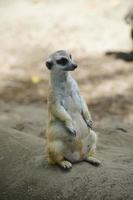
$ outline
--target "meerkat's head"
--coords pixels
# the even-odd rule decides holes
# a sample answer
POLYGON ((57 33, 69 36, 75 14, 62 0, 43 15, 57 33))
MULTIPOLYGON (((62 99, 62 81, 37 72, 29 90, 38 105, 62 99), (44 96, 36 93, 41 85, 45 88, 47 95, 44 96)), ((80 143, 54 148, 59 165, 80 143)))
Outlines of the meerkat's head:
POLYGON ((49 70, 55 70, 68 71, 72 71, 76 69, 77 68, 77 64, 75 63, 74 62, 72 59, 71 53, 70 55, 67 51, 63 50, 58 50, 60 51, 57 51, 51 55, 49 57, 46 62, 46 65, 49 70))

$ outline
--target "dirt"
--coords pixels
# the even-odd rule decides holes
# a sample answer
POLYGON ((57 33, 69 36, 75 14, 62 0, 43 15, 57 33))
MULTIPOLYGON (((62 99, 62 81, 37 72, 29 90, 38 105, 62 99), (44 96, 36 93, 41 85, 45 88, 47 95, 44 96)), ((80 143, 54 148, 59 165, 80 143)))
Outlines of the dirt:
POLYGON ((34 83, 29 79, 25 81, 14 80, 16 87, 6 87, 1 94, 0 113, 0 167, 1 171, 0 176, 0 196, 2 200, 28 199, 52 199, 93 199, 97 200, 104 199, 114 200, 119 199, 127 199, 131 200, 133 196, 132 188, 133 184, 133 126, 132 122, 133 118, 133 102, 131 78, 132 64, 106 57, 84 59, 88 62, 78 61, 82 66, 73 73, 79 83, 81 90, 87 101, 93 117, 95 130, 98 134, 99 138, 97 153, 97 157, 102 161, 102 165, 97 168, 86 163, 80 163, 73 165, 72 171, 66 172, 57 167, 50 166, 47 162, 46 153, 46 137, 45 133, 47 120, 46 92, 48 83, 42 80, 38 83, 34 83), (102 71, 103 67, 108 67, 108 63, 113 63, 110 74, 108 71, 102 71), (102 91, 99 89, 100 85, 103 85, 102 91), (122 84, 120 88, 117 83, 122 84), (40 94, 38 90, 44 91, 40 94), (112 90, 107 87, 115 88, 112 90), (119 67, 119 62, 122 63, 119 67))
POLYGON ((95 129, 99 134, 99 140, 97 152, 97 156, 102 162, 101 167, 95 167, 85 162, 74 164, 71 171, 62 171, 58 166, 50 166, 47 162, 45 150, 45 146, 46 142, 45 137, 45 131, 47 118, 46 111, 46 107, 43 105, 32 104, 28 105, 12 104, 3 103, 0 110, 1 114, 0 119, 1 124, 0 129, 0 167, 1 171, 0 176, 0 199, 4 200, 33 199, 45 200, 50 199, 74 199, 72 198, 81 199, 107 199, 111 200, 120 199, 133 199, 133 193, 132 189, 133 181, 133 145, 133 127, 132 120, 130 121, 122 118, 112 117, 110 116, 104 120, 99 120, 95 122, 95 129))
POLYGON ((63 0, 55 2, 51 0, 50 1, 36 0, 14 1, 7 0, 0 2, 1 17, 0 21, 1 25, 0 32, 1 55, 0 60, 0 200, 32 200, 36 199, 41 200, 73 199, 82 200, 133 200, 133 194, 133 107, 133 55, 131 51, 131 44, 129 34, 130 27, 125 24, 123 18, 127 9, 131 4, 132 1, 117 0, 103 1, 72 1, 71 6, 70 3, 63 0), (64 171, 57 166, 50 166, 47 161, 46 152, 47 97, 49 73, 45 66, 45 61, 49 53, 62 48, 69 49, 78 65, 78 67, 72 74, 78 83, 82 94, 85 98, 92 115, 94 123, 94 130, 98 133, 99 141, 96 155, 102 162, 101 167, 96 167, 84 162, 74 164, 70 171, 64 171), (58 41, 57 39, 59 34, 61 35, 58 41), (65 16, 69 13, 68 17, 65 16))

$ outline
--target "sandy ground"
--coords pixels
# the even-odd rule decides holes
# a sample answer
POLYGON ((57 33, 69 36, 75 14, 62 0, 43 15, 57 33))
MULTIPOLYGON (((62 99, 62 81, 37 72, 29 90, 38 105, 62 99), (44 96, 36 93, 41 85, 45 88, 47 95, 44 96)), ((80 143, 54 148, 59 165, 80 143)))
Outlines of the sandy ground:
POLYGON ((130 51, 132 45, 129 36, 129 27, 124 23, 123 18, 132 1, 116 0, 93 0, 87 1, 75 0, 70 2, 62 0, 55 1, 33 0, 15 1, 7 0, 0 1, 1 18, 0 19, 0 42, 1 46, 0 53, 0 154, 0 200, 55 200, 60 199, 66 200, 70 199, 85 200, 133 200, 133 88, 133 55, 130 51), (72 170, 68 172, 63 171, 57 166, 53 167, 47 163, 45 150, 46 144, 46 137, 45 133, 47 120, 47 109, 46 102, 49 74, 43 63, 49 53, 61 48, 69 49, 74 57, 79 66, 76 71, 72 73, 79 85, 82 93, 86 100, 92 115, 94 122, 94 130, 99 134, 99 140, 97 152, 97 156, 102 162, 101 167, 95 167, 85 162, 74 164, 72 170))
POLYGON ((0 123, 3 124, 0 128, 0 167, 1 171, 0 176, 0 199, 5 200, 26 199, 24 200, 35 199, 43 200, 52 199, 72 199, 76 198, 77 200, 84 199, 93 199, 100 200, 104 199, 113 200, 119 199, 124 200, 129 200, 133 199, 133 192, 132 188, 133 184, 133 126, 132 121, 123 120, 115 117, 111 117, 107 119, 95 123, 95 129, 99 134, 99 142, 97 155, 101 160, 103 164, 99 167, 95 167, 83 162, 74 165, 71 171, 66 172, 57 167, 49 166, 46 160, 45 149, 45 133, 44 135, 46 116, 45 107, 33 104, 28 106, 24 105, 14 104, 11 105, 3 103, 0 110, 1 114, 0 123))
POLYGON ((15 80, 14 83, 17 87, 6 88, 6 92, 1 94, 0 113, 0 189, 0 199, 4 200, 33 199, 43 200, 52 199, 71 199, 75 198, 78 200, 84 199, 97 200, 115 200, 119 199, 124 200, 133 200, 133 192, 132 188, 133 184, 133 112, 133 102, 131 78, 132 70, 132 62, 127 62, 110 57, 103 56, 96 59, 90 58, 85 60, 90 63, 90 69, 88 73, 82 73, 86 68, 86 64, 81 60, 83 67, 73 73, 80 85, 81 90, 87 101, 93 117, 94 122, 94 128, 97 132, 99 136, 99 140, 97 152, 97 157, 102 160, 102 165, 97 168, 88 164, 83 162, 74 165, 71 171, 67 172, 63 171, 59 168, 48 165, 45 151, 46 137, 45 133, 47 118, 47 112, 46 101, 44 93, 39 93, 40 89, 46 92, 47 82, 42 80, 38 83, 33 83, 29 78, 27 82, 15 80), (112 62, 115 72, 118 66, 118 74, 113 72, 109 73, 103 68, 112 62), (104 87, 99 92, 99 81, 104 87), (113 96, 110 93, 108 87, 112 87, 113 96), (104 69, 104 74, 98 68, 104 69), (122 84, 117 89, 117 83, 122 84), (86 96, 86 87, 88 91, 86 96), (94 71, 92 68, 96 66, 94 71))

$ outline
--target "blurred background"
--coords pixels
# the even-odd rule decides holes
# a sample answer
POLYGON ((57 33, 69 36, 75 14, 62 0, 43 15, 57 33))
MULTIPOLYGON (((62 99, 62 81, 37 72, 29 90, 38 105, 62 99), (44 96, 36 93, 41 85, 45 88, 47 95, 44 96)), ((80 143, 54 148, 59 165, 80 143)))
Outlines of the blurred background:
POLYGON ((48 55, 59 49, 65 49, 70 51, 79 66, 72 74, 79 84, 81 92, 84 96, 88 104, 95 119, 105 118, 112 115, 128 119, 131 119, 133 108, 133 55, 131 52, 133 44, 130 36, 131 26, 125 23, 124 18, 128 10, 133 4, 132 0, 124 1, 126 0, 72 0, 74 1, 58 0, 1 0, 0 3, 0 46, 0 102, 12 105, 18 104, 31 105, 44 105, 46 101, 49 73, 45 66, 45 62, 48 55))

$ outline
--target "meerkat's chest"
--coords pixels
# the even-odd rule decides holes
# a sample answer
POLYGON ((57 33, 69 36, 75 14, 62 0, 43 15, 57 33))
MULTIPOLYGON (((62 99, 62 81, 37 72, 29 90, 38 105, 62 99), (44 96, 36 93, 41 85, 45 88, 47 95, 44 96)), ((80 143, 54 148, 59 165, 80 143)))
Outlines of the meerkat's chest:
POLYGON ((68 87, 65 87, 61 97, 61 102, 63 106, 67 111, 69 114, 74 113, 72 112, 81 113, 80 97, 78 95, 76 91, 72 90, 68 87))

